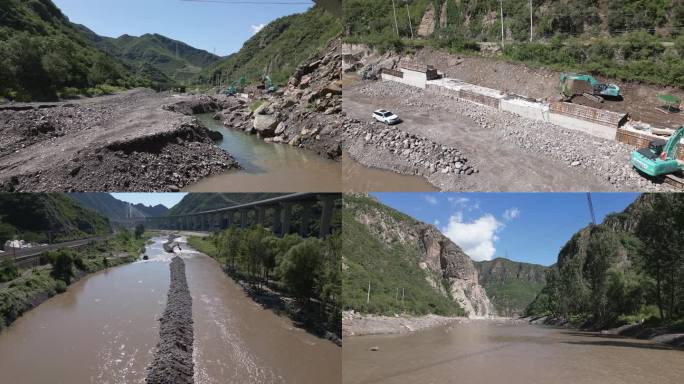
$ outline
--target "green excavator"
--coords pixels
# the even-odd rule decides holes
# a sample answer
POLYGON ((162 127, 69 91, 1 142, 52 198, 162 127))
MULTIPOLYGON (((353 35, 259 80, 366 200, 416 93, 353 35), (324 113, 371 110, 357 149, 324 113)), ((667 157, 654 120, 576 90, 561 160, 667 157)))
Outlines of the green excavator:
POLYGON ((561 73, 559 87, 562 98, 568 101, 577 95, 582 95, 590 99, 599 102, 603 102, 604 97, 615 98, 620 98, 620 87, 614 84, 604 84, 600 83, 590 75, 583 74, 561 73))
POLYGON ((642 148, 631 152, 631 163, 635 168, 644 173, 653 177, 674 173, 682 170, 682 166, 676 157, 679 143, 684 136, 684 125, 675 131, 667 141, 660 139, 652 140, 647 148, 642 148))
POLYGON ((274 84, 271 79, 270 76, 266 75, 263 80, 264 84, 264 89, 269 93, 274 92, 278 90, 278 87, 275 85, 274 84))
POLYGON ((243 76, 237 80, 232 82, 231 84, 223 93, 228 96, 232 96, 236 95, 238 91, 243 89, 245 87, 246 83, 246 78, 243 76))

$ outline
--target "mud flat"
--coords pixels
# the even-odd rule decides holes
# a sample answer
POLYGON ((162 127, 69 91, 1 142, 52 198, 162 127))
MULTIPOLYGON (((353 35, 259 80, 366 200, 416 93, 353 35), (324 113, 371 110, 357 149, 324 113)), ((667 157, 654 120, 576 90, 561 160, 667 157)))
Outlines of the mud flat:
POLYGON ((131 191, 175 191, 204 177, 238 167, 237 163, 230 155, 214 144, 209 130, 201 126, 194 118, 162 108, 168 104, 190 99, 195 96, 171 96, 146 89, 137 89, 115 95, 77 101, 51 104, 49 108, 37 103, 22 105, 20 109, 0 108, 0 188, 7 191, 97 191, 108 190, 131 191))
POLYGON ((192 301, 185 274, 185 262, 177 256, 172 259, 170 266, 170 287, 168 293, 167 306, 160 320, 160 340, 152 362, 149 367, 146 384, 190 384, 194 382, 193 348, 193 339, 192 301))

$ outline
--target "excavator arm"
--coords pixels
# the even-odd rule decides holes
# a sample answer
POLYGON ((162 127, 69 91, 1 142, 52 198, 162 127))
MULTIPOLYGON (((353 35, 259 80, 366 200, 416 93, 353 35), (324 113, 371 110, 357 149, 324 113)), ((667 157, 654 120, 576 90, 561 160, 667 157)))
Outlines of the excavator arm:
POLYGON ((678 146, 678 144, 684 136, 684 126, 682 126, 673 134, 667 142, 664 148, 664 152, 666 153, 668 159, 675 159, 678 146))

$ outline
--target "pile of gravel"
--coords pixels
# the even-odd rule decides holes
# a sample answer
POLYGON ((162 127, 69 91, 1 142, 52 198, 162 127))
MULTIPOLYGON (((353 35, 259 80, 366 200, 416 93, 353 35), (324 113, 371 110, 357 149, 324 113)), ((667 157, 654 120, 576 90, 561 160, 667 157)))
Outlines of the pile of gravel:
POLYGON ((194 380, 193 349, 193 340, 192 299, 189 291, 185 274, 185 263, 178 255, 172 259, 170 266, 171 276, 167 302, 167 306, 160 320, 160 339, 152 362, 148 369, 146 384, 192 384, 194 380))
POLYGON ((593 136, 586 133, 565 128, 546 122, 528 119, 511 113, 465 101, 459 100, 453 96, 428 91, 394 82, 383 81, 369 83, 358 89, 364 95, 380 99, 390 97, 401 99, 403 105, 418 108, 424 111, 445 110, 457 116, 467 116, 476 122, 482 129, 491 130, 494 139, 515 144, 525 152, 541 156, 546 156, 565 165, 569 168, 580 168, 605 180, 619 190, 661 191, 670 189, 668 186, 654 183, 637 173, 629 163, 631 147, 622 143, 593 136))

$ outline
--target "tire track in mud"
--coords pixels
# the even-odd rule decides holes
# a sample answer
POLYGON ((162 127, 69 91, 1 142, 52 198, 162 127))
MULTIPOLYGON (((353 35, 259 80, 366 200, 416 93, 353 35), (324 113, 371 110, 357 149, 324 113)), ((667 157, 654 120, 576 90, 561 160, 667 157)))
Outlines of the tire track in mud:
POLYGON ((193 344, 194 340, 192 313, 192 301, 185 273, 185 262, 177 256, 172 259, 170 266, 170 284, 166 308, 160 319, 160 339, 153 360, 148 369, 146 384, 194 384, 193 344))

